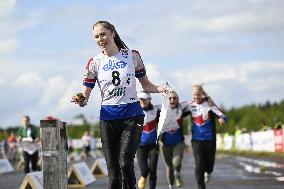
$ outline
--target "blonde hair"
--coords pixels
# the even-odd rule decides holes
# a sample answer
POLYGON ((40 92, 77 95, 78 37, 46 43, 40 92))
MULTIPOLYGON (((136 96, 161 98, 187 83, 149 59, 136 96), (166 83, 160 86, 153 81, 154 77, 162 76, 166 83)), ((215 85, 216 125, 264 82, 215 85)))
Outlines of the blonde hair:
POLYGON ((202 84, 197 84, 192 86, 192 90, 196 89, 197 91, 201 92, 203 96, 202 97, 202 98, 206 98, 208 102, 209 106, 216 106, 215 102, 213 101, 203 88, 203 84, 204 86, 203 82, 202 84))
POLYGON ((176 96, 176 105, 177 106, 173 107, 178 109, 176 109, 176 112, 178 112, 178 110, 179 109, 177 107, 179 106, 179 97, 176 91, 173 90, 169 91, 169 95, 172 94, 175 96, 176 96))
POLYGON ((203 85, 205 84, 201 83, 203 84, 196 84, 192 86, 192 90, 195 89, 200 92, 202 93, 203 97, 209 97, 205 90, 203 89, 203 85))
POLYGON ((177 102, 176 100, 178 106, 179 102, 179 97, 176 91, 172 90, 168 93, 171 94, 172 94, 176 96, 177 100, 177 102))

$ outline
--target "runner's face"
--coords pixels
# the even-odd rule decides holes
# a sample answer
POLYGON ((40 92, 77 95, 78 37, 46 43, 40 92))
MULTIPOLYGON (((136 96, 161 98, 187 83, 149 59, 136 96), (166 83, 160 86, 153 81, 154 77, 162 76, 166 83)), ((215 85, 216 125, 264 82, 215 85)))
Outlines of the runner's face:
POLYGON ((177 96, 173 93, 172 92, 169 96, 170 106, 171 108, 175 108, 177 106, 178 100, 177 96))
POLYGON ((101 25, 99 24, 100 25, 96 25, 93 30, 94 37, 97 44, 102 50, 106 50, 110 48, 113 45, 115 45, 114 40, 114 33, 109 30, 108 30, 101 25))
POLYGON ((201 91, 196 88, 193 88, 192 90, 192 94, 193 98, 196 103, 200 103, 201 99, 202 99, 202 95, 201 91))
POLYGON ((150 102, 150 100, 148 99, 144 99, 140 98, 140 104, 142 108, 145 108, 149 106, 150 102))

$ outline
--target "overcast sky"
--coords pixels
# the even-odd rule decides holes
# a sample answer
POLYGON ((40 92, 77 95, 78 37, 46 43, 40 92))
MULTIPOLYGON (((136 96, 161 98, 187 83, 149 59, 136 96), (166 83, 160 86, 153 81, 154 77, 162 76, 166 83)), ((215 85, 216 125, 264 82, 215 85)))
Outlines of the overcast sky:
MULTIPOLYGON (((64 121, 70 122, 74 116, 82 113, 89 117, 98 118, 100 103, 100 93, 97 86, 93 91, 89 104, 84 108, 80 108, 69 102, 72 95, 82 90, 82 77, 87 60, 99 52, 92 35, 92 24, 99 20, 108 20, 114 25, 124 42, 131 48, 139 51, 147 68, 147 74, 151 81, 157 84, 163 84, 168 81, 179 94, 181 100, 191 100, 191 88, 193 84, 204 83, 204 87, 216 103, 226 108, 237 107, 253 103, 278 102, 284 98, 284 1, 280 0, 144 0, 99 1, 95 0, 56 0, 42 1, 26 0, 22 1, 12 0, 0 0, 0 9, 0 127, 19 125, 23 115, 30 114, 32 123, 39 125, 39 120, 49 115, 55 116, 64 121)), ((162 98, 157 94, 153 94, 153 104, 161 103, 162 98)))

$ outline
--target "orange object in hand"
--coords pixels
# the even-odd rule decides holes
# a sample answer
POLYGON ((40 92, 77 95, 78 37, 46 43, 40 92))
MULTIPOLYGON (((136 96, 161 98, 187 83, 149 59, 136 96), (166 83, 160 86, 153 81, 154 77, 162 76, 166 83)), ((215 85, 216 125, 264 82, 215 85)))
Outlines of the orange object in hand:
POLYGON ((75 102, 76 104, 84 101, 85 99, 85 95, 84 97, 83 93, 78 93, 72 97, 72 101, 70 102, 75 102))

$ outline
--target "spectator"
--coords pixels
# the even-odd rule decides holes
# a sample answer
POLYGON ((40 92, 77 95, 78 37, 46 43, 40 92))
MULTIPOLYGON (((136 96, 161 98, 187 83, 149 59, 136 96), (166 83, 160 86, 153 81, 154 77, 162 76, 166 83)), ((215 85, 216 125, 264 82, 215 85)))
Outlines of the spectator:
POLYGON ((24 171, 26 175, 28 173, 32 170, 32 171, 36 171, 37 170, 38 152, 38 147, 37 143, 39 139, 38 136, 38 128, 31 124, 30 123, 30 117, 26 115, 22 117, 22 123, 23 127, 19 129, 18 134, 18 140, 23 146, 24 166, 24 171), (31 162, 31 169, 30 171, 30 164, 31 162))
POLYGON ((89 155, 91 148, 91 146, 92 138, 87 130, 86 132, 85 130, 84 134, 81 139, 83 147, 84 154, 86 158, 88 158, 90 154, 89 155))

